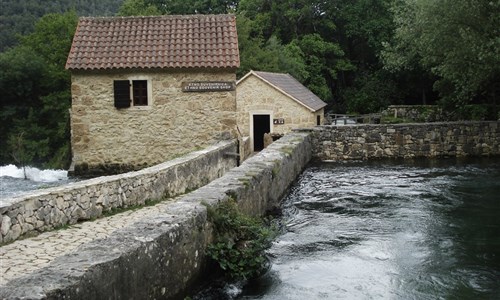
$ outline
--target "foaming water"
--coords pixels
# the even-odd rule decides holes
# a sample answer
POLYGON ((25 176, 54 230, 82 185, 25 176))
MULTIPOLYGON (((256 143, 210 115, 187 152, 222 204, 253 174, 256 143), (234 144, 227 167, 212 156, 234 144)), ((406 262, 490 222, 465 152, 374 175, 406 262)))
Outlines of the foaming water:
POLYGON ((68 178, 68 172, 65 170, 43 170, 32 167, 28 167, 24 170, 13 165, 0 166, 0 199, 10 197, 32 190, 64 184, 70 181, 68 178), (26 173, 26 179, 24 178, 26 173))
POLYGON ((309 166, 298 179, 283 201, 283 215, 284 231, 268 252, 273 259, 271 270, 264 276, 245 287, 237 299, 499 299, 500 291, 500 179, 500 160, 487 159, 464 162, 453 160, 397 162, 327 163, 309 166))
POLYGON ((39 182, 52 182, 62 180, 67 180, 68 178, 66 170, 50 170, 52 169, 45 170, 41 170, 37 168, 27 166, 25 171, 21 168, 16 167, 16 165, 9 165, 0 167, 0 177, 9 177, 21 179, 25 179, 25 173, 28 180, 39 182))

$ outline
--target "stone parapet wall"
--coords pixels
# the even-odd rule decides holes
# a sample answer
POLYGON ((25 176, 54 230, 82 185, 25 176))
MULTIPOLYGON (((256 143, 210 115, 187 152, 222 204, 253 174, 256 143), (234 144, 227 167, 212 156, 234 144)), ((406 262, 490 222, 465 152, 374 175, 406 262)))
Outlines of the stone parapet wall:
POLYGON ((181 89, 184 82, 209 81, 235 82, 236 77, 233 70, 209 71, 197 71, 190 72, 121 71, 112 73, 92 72, 81 73, 76 71, 72 74, 71 141, 73 158, 72 168, 77 176, 84 175, 94 176, 116 174, 139 169, 166 161, 187 153, 210 145, 219 140, 227 140, 236 137, 236 91, 185 92, 181 89), (148 105, 117 109, 114 105, 114 80, 148 80, 148 105))
POLYGON ((206 267, 205 249, 212 239, 212 230, 207 219, 206 205, 216 205, 231 198, 236 200, 240 208, 246 213, 257 215, 277 205, 287 189, 311 159, 311 141, 309 133, 292 133, 275 142, 265 150, 247 159, 240 167, 232 169, 222 177, 168 205, 164 212, 153 218, 141 221, 113 233, 109 238, 93 241, 83 245, 73 253, 57 258, 50 265, 31 274, 12 280, 0 289, 0 299, 175 299, 183 299, 187 290, 201 275, 208 276, 212 273, 206 267))
POLYGON ((242 162, 252 155, 253 153, 251 146, 251 144, 250 137, 247 136, 239 138, 240 147, 239 150, 240 158, 240 162, 242 162))
POLYGON ((342 126, 323 126, 312 129, 313 149, 313 156, 320 160, 331 160, 335 161, 348 160, 359 160, 383 158, 443 157, 488 156, 500 155, 500 122, 451 122, 449 123, 407 124, 387 125, 364 125, 342 126))
POLYGON ((0 243, 10 242, 28 234, 38 233, 83 220, 87 220, 99 217, 104 213, 115 209, 144 204, 148 201, 182 194, 200 187, 221 176, 236 165, 236 158, 224 154, 237 152, 236 142, 225 141, 207 148, 161 164, 138 171, 86 180, 58 187, 39 190, 13 198, 3 199, 0 208, 0 243))

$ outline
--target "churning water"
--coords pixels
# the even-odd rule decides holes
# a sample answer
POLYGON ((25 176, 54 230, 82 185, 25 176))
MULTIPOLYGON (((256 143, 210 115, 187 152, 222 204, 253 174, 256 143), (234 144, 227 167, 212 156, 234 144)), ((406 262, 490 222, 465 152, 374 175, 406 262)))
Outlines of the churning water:
POLYGON ((304 171, 283 201, 283 220, 285 230, 269 251, 273 262, 269 272, 243 289, 241 295, 227 299, 456 299, 500 299, 500 160, 487 159, 464 163, 456 160, 352 163, 344 163, 312 165, 304 171))
POLYGON ((42 170, 31 167, 26 167, 26 180, 24 170, 13 165, 0 166, 0 203, 2 202, 2 198, 5 198, 20 194, 27 191, 64 184, 70 181, 65 170, 42 170))

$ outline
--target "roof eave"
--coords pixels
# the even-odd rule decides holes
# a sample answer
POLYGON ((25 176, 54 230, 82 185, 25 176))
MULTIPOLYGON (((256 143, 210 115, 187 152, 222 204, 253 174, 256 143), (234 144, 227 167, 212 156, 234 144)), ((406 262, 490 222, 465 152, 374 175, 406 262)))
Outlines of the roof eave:
POLYGON ((312 112, 315 112, 325 107, 327 105, 326 104, 322 107, 318 109, 315 109, 305 104, 301 101, 286 92, 261 76, 260 76, 255 72, 252 70, 248 73, 238 81, 236 85, 243 81, 252 75, 256 76, 258 78, 268 84, 281 93, 290 98, 299 104, 307 109, 312 112))
POLYGON ((143 71, 164 70, 196 70, 200 69, 217 70, 237 70, 239 66, 215 66, 211 67, 205 66, 190 66, 168 67, 137 67, 139 66, 122 67, 96 68, 92 67, 70 67, 66 66, 66 69, 72 72, 84 72, 88 71, 89 72, 96 71, 107 72, 122 71, 139 70, 143 71))

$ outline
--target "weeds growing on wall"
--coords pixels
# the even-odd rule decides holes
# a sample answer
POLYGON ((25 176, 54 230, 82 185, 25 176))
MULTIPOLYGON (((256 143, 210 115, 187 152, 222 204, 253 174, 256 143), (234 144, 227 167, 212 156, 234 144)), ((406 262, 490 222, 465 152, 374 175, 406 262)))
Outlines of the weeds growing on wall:
POLYGON ((249 217, 239 211, 234 200, 231 200, 212 207, 207 206, 209 221, 213 224, 215 237, 214 242, 207 248, 207 255, 212 259, 217 262, 226 275, 232 279, 249 279, 257 276, 265 270, 268 264, 268 260, 265 251, 271 246, 272 242, 276 235, 277 231, 271 227, 265 225, 262 219, 249 217))

